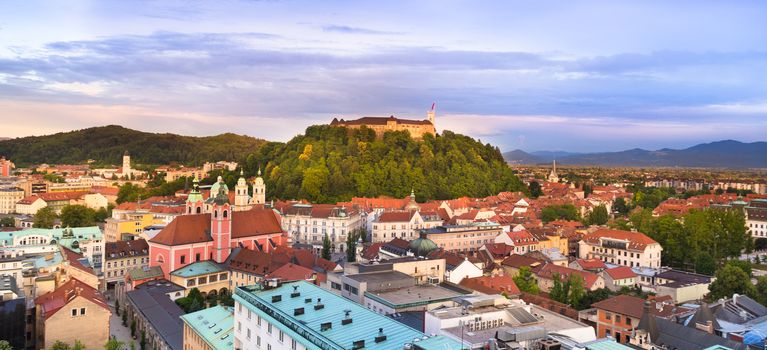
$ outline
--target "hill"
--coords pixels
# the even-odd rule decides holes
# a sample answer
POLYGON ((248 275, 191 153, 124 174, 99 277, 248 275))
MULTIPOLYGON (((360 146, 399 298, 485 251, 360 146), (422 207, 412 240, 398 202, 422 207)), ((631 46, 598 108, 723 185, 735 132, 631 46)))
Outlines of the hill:
MULTIPOLYGON (((283 199, 300 198, 319 203, 332 203, 338 201, 346 201, 355 196, 376 197, 380 196, 405 197, 414 189, 418 200, 455 198, 463 196, 489 196, 499 192, 524 190, 524 186, 507 165, 498 149, 488 144, 483 144, 469 137, 448 131, 436 136, 427 135, 421 142, 412 140, 406 131, 386 132, 384 137, 377 139, 373 130, 364 127, 356 130, 326 125, 317 125, 308 127, 304 135, 299 135, 286 143, 267 143, 248 156, 246 162, 246 171, 252 174, 262 164, 270 197, 283 199)), ((227 182, 234 182, 233 173, 226 176, 227 182)))
POLYGON ((214 136, 202 137, 183 136, 167 133, 147 133, 114 125, 110 125, 48 135, 17 138, 0 141, 0 154, 12 160, 19 166, 42 163, 62 164, 81 163, 90 159, 103 164, 120 164, 124 151, 129 151, 134 162, 144 164, 168 164, 172 162, 187 164, 200 164, 206 161, 229 160, 238 160, 239 155, 248 154, 266 142, 264 140, 228 133, 214 136))
POLYGON ((529 165, 534 164, 545 163, 544 158, 531 154, 521 150, 515 150, 503 153, 503 156, 506 161, 511 164, 524 164, 529 165))
POLYGON ((641 167, 693 167, 716 168, 767 168, 767 142, 759 142, 747 143, 731 140, 726 140, 702 144, 679 150, 665 148, 660 150, 653 151, 641 149, 634 149, 618 152, 609 152, 569 155, 557 159, 558 163, 568 165, 630 166, 641 167))

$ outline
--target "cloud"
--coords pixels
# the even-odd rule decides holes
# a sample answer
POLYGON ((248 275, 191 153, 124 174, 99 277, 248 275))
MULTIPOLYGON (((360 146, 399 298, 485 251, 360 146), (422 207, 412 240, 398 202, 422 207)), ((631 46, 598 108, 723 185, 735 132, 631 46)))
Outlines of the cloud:
POLYGON ((321 28, 325 32, 335 33, 350 34, 356 34, 379 35, 400 35, 404 33, 398 32, 375 30, 358 27, 354 27, 345 25, 326 25, 321 28))

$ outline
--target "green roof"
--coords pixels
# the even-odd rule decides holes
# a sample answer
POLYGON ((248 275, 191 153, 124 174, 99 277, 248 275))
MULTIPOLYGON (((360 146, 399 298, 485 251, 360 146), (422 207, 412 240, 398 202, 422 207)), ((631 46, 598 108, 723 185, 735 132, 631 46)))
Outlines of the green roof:
POLYGON ((33 228, 16 231, 12 231, 0 232, 0 245, 12 246, 14 237, 39 236, 44 236, 56 241, 56 243, 64 246, 76 252, 80 253, 79 248, 73 248, 72 245, 75 241, 93 240, 95 239, 99 240, 103 239, 103 232, 96 226, 89 227, 67 228, 50 229, 38 228, 33 228), (65 237, 64 232, 71 230, 73 235, 65 237))
MULTIPOLYGON (((304 281, 283 284, 274 289, 263 289, 259 286, 238 287, 235 292, 235 300, 276 326, 310 350, 315 349, 336 350, 351 349, 356 341, 364 341, 364 350, 381 350, 400 349, 405 343, 412 343, 415 338, 423 339, 425 334, 385 316, 367 309, 356 303, 304 281), (346 325, 342 324, 347 312, 352 321, 346 325), (375 341, 379 334, 379 328, 385 336, 384 340, 375 341), (319 301, 325 307, 314 310, 319 301), (322 329, 324 325, 330 325, 330 329, 322 329)), ((443 336, 436 336, 434 340, 425 339, 417 343, 421 350, 454 350, 462 348, 460 343, 443 336)))
POLYGON ((720 345, 715 345, 710 347, 709 347, 703 350, 734 350, 730 348, 720 345))
POLYGON ((211 347, 216 350, 229 350, 233 349, 233 345, 234 335, 233 337, 234 322, 233 309, 231 308, 218 305, 210 308, 181 316, 181 319, 190 327, 211 347))
POLYGON ((176 276, 186 278, 227 271, 217 264, 211 261, 200 261, 188 265, 171 272, 170 274, 176 276))
POLYGON ((145 270, 143 267, 133 268, 126 273, 130 275, 132 280, 134 281, 147 279, 149 278, 160 277, 164 275, 161 266, 152 266, 145 270))
POLYGON ((613 340, 609 339, 603 339, 586 345, 586 350, 630 350, 633 348, 618 343, 613 340))

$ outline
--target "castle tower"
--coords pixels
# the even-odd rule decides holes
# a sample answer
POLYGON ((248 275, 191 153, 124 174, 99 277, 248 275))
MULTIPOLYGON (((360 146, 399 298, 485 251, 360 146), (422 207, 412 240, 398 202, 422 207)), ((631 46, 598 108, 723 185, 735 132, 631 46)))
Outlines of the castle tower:
POLYGON ((258 172, 258 176, 255 180, 253 184, 253 204, 265 204, 265 184, 263 179, 261 176, 261 170, 259 166, 258 172))
POLYGON ((428 111, 427 112, 427 118, 431 123, 434 127, 435 125, 435 114, 436 102, 433 102, 431 109, 428 111))
POLYGON ((125 178, 130 178, 131 172, 130 159, 130 155, 127 149, 124 153, 123 157, 122 168, 122 173, 125 178))
POLYGON ((228 193, 222 185, 213 201, 213 205, 211 215, 211 227, 210 231, 213 242, 213 260, 218 263, 223 263, 228 257, 231 252, 232 209, 229 203, 228 193))
POLYGON ((240 172, 240 177, 235 187, 235 196, 234 211, 243 211, 251 209, 250 202, 250 198, 248 194, 248 185, 244 175, 242 168, 240 172))
POLYGON ((203 205, 204 207, 203 197, 199 189, 199 179, 195 176, 192 189, 187 198, 186 205, 186 214, 199 214, 203 212, 203 205))

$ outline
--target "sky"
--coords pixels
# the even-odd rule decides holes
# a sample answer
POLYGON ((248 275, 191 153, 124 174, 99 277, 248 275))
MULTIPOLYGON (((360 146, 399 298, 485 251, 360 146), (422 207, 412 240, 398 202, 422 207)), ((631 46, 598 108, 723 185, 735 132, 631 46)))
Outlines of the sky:
POLYGON ((436 129, 464 133, 507 151, 515 149, 584 152, 688 147, 700 143, 728 139, 750 142, 767 140, 767 1, 612 1, 517 1, 507 0, 491 1, 276 1, 171 1, 27 1, 0 1, 0 138, 40 135, 113 123, 144 131, 203 136, 231 132, 277 141, 287 141, 311 124, 329 123, 334 117, 352 119, 364 116, 394 116, 423 120, 433 101, 437 104, 436 129))

